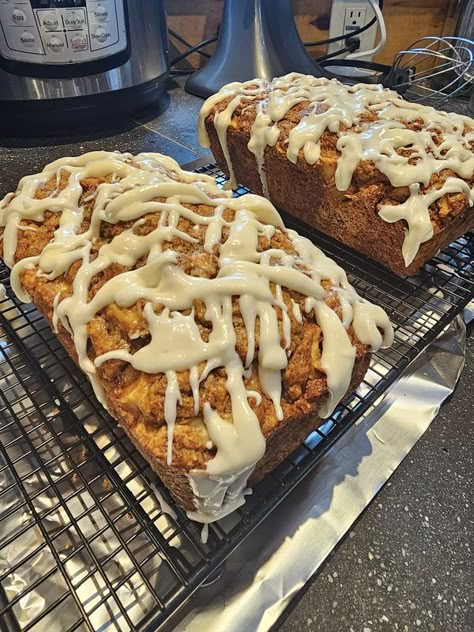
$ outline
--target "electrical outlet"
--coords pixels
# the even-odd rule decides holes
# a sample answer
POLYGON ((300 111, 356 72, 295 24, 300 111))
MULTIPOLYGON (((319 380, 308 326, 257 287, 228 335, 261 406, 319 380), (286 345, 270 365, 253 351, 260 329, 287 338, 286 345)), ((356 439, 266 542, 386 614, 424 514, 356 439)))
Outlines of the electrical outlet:
POLYGON ((356 8, 352 7, 350 8, 346 8, 345 11, 343 31, 345 33, 349 33, 358 29, 364 26, 366 22, 367 8, 356 8))
MULTIPOLYGON (((329 34, 329 38, 341 35, 349 35, 353 32, 364 26, 374 17, 374 12, 370 4, 363 0, 333 0, 331 14, 329 34)), ((360 41, 360 45, 358 51, 370 50, 374 49, 377 30, 377 24, 356 36, 360 41)), ((339 67, 331 67, 331 70, 350 76, 361 74, 357 69, 351 69, 339 67)), ((332 43, 328 47, 328 53, 333 53, 345 47, 344 40, 332 43)), ((359 59, 370 61, 372 56, 364 56, 359 59)), ((341 59, 346 57, 349 53, 342 53, 341 59)))

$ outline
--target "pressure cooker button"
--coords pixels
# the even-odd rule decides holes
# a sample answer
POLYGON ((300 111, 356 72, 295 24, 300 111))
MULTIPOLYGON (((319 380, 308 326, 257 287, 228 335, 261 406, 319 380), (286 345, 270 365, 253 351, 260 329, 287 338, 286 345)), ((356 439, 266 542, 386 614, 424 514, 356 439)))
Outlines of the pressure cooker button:
POLYGON ((24 12, 17 8, 15 8, 12 13, 11 16, 12 22, 17 25, 19 25, 26 24, 27 20, 27 18, 24 12))
POLYGON ((63 16, 64 24, 67 30, 80 30, 84 28, 86 24, 85 16, 83 11, 69 10, 63 11, 63 16))
POLYGON ((65 44, 64 39, 61 39, 59 36, 53 35, 49 37, 46 43, 47 50, 55 53, 59 53, 63 51, 65 44))
POLYGON ((88 49, 88 42, 87 37, 79 34, 74 34, 69 39, 69 43, 72 50, 77 51, 83 51, 88 49))
POLYGON ((111 35, 110 31, 101 26, 99 26, 91 36, 97 42, 101 44, 104 44, 110 39, 111 35))
POLYGON ((40 19, 41 25, 48 31, 56 31, 62 26, 60 21, 60 17, 54 12, 42 12, 40 19))
POLYGON ((30 32, 26 31, 25 31, 20 35, 19 40, 22 45, 27 48, 31 48, 35 46, 36 42, 36 39, 34 34, 30 32))
POLYGON ((93 11, 93 16, 97 21, 102 22, 106 21, 108 18, 109 13, 108 12, 107 8, 103 5, 99 3, 93 11))

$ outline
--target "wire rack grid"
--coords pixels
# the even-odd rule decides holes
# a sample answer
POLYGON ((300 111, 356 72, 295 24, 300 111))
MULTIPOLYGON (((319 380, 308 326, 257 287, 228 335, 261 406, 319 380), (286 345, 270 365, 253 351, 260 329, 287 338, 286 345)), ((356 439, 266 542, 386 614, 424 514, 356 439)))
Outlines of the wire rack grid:
MULTIPOLYGON (((429 263, 418 277, 400 278, 383 270, 375 263, 285 215, 286 224, 312 240, 348 271, 349 280, 361 295, 387 309, 395 328, 395 345, 374 355, 368 374, 357 392, 340 405, 333 416, 309 436, 303 445, 254 488, 245 505, 231 515, 209 527, 208 541, 202 542, 200 525, 189 520, 175 503, 121 429, 97 403, 86 380, 33 305, 22 305, 8 289, 8 270, 0 264, 0 281, 8 290, 0 302, 0 630, 16 631, 41 630, 154 630, 165 623, 270 512, 318 463, 321 457, 354 422, 377 401, 414 358, 441 332, 474 295, 472 236, 460 238, 429 263)), ((224 181, 224 175, 212 164, 195 169, 224 181)), ((247 193, 247 189, 239 188, 235 195, 247 193)))

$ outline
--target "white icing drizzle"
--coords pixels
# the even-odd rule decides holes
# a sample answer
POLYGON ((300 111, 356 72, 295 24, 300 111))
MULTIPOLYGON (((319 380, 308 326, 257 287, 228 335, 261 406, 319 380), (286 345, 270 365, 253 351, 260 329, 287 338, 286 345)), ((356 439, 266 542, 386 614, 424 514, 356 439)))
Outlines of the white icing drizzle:
POLYGON ((214 124, 228 167, 230 178, 229 187, 236 187, 233 167, 227 145, 227 130, 237 107, 245 102, 255 101, 256 117, 251 129, 248 149, 255 155, 264 195, 269 195, 263 154, 267 145, 273 146, 277 142, 280 131, 277 124, 296 104, 304 102, 311 104, 298 123, 289 133, 287 147, 287 158, 296 164, 301 151, 305 160, 313 166, 321 157, 320 138, 327 129, 338 136, 336 147, 339 153, 335 177, 336 187, 343 192, 350 187, 353 174, 361 160, 371 161, 379 171, 385 175, 394 187, 410 186, 410 198, 398 206, 382 205, 379 215, 388 222, 405 220, 407 227, 402 252, 406 267, 413 261, 421 244, 433 237, 433 227, 430 219, 429 205, 446 193, 465 193, 471 207, 474 203, 474 190, 463 181, 472 179, 474 172, 474 156, 470 145, 474 140, 474 121, 465 116, 438 111, 431 107, 405 101, 395 92, 384 89, 379 85, 360 84, 348 87, 337 81, 292 73, 269 82, 259 79, 226 85, 203 104, 199 117, 199 141, 206 147, 210 145, 205 126, 206 119, 215 106, 225 99, 231 99, 224 109, 214 114, 214 124), (446 169, 454 171, 460 178, 450 178, 450 184, 435 192, 419 193, 419 185, 428 186, 432 176, 446 169), (405 125, 416 120, 422 120, 422 129, 414 132, 405 125), (409 149, 409 156, 400 155, 396 149, 409 149), (363 117, 374 114, 379 118, 375 121, 363 117), (439 135, 443 138, 438 146, 433 138, 439 135))
POLYGON ((200 539, 202 544, 207 544, 209 532, 209 523, 204 523, 201 532, 201 537, 200 539))
POLYGON ((449 177, 441 188, 428 191, 424 194, 420 193, 420 187, 418 183, 412 184, 409 188, 410 194, 406 201, 397 205, 384 205, 381 209, 379 214, 386 221, 390 223, 403 219, 407 222, 408 227, 402 248, 402 252, 407 266, 412 261, 418 250, 419 244, 430 239, 433 235, 433 227, 431 221, 426 223, 424 212, 434 202, 446 194, 464 192, 468 198, 470 207, 474 204, 472 192, 469 186, 463 179, 449 177))
POLYGON ((34 232, 37 232, 38 229, 36 227, 17 225, 18 230, 34 232))
POLYGON ((303 320, 300 307, 299 304, 292 300, 292 312, 294 317, 297 322, 301 324, 303 320))
POLYGON ((245 380, 250 377, 256 353, 255 327, 259 320, 258 373, 261 389, 272 400, 277 418, 283 420, 281 371, 288 365, 287 351, 291 342, 291 315, 300 323, 304 318, 295 300, 290 311, 283 298, 283 287, 307 297, 305 311, 317 321, 323 333, 321 366, 327 377, 329 396, 319 415, 330 415, 349 387, 356 353, 346 329, 352 324, 359 339, 374 350, 392 343, 393 331, 383 310, 362 300, 348 283, 344 271, 306 239, 291 231, 286 232, 297 254, 291 255, 281 249, 261 249, 260 238, 271 239, 277 230, 285 231, 281 218, 268 200, 251 194, 235 199, 222 192, 211 177, 183 172, 173 160, 156 154, 125 154, 94 152, 75 158, 66 158, 48 165, 41 174, 24 177, 15 196, 8 195, 0 205, 0 226, 6 227, 5 260, 13 265, 19 221, 26 220, 42 221, 46 210, 59 212, 59 226, 39 256, 24 259, 12 266, 12 286, 20 299, 30 300, 20 283, 20 272, 27 267, 36 269, 36 274, 52 280, 63 275, 74 261, 82 260, 72 285, 72 294, 61 299, 58 292, 53 301, 53 328, 61 322, 73 338, 79 364, 89 378, 100 401, 106 401, 95 371, 109 359, 121 359, 141 372, 166 376, 164 415, 168 427, 167 464, 172 464, 173 434, 181 397, 177 372, 188 371, 195 413, 206 427, 209 445, 216 448, 216 455, 206 463, 206 470, 193 470, 187 475, 195 495, 196 512, 188 512, 191 518, 205 522, 216 520, 243 504, 247 479, 265 452, 265 442, 254 407, 261 405, 261 394, 246 388, 245 380), (130 307, 142 298, 151 341, 132 353, 127 347, 113 350, 91 360, 87 352, 87 325, 106 306, 130 307), (218 253, 218 274, 213 278, 187 275, 178 264, 178 252, 161 247, 176 238, 192 244, 198 239, 178 228, 181 217, 205 230, 204 249, 218 253), (223 416, 208 403, 200 402, 199 385, 214 369, 224 367, 231 414, 223 416), (89 176, 103 177, 115 174, 112 181, 99 184, 94 196, 90 225, 84 233, 79 232, 84 216, 81 181, 89 176), (237 352, 233 315, 233 299, 237 297, 248 340, 248 353, 243 363, 237 352), (117 235, 90 257, 102 221, 113 224, 130 220, 134 225, 117 235), (70 173, 64 188, 41 200, 35 198, 36 189, 58 174, 70 173), (127 270, 111 278, 89 299, 89 289, 92 279, 115 263, 127 270), (193 310, 195 300, 203 301, 210 330, 207 342, 202 338, 193 310), (339 294, 343 320, 324 302, 329 293, 320 282, 327 281, 339 294), (159 213, 158 226, 143 236, 134 232, 148 213, 159 213), (215 212, 207 217, 183 206, 205 204, 215 212), (224 208, 234 211, 233 221, 223 219, 224 208), (279 330, 278 311, 281 315, 282 337, 279 330), (227 236, 222 244, 222 231, 226 227, 227 236), (138 260, 144 260, 142 267, 135 267, 138 260))
POLYGON ((57 307, 59 303, 60 293, 59 291, 55 296, 53 302, 53 314, 52 318, 53 332, 58 335, 58 318, 57 307))
POLYGON ((203 523, 213 522, 222 518, 236 510, 245 503, 245 494, 247 482, 255 466, 251 466, 235 473, 220 476, 208 475, 204 470, 192 470, 188 475, 188 479, 193 492, 196 511, 187 513, 189 518, 203 523))

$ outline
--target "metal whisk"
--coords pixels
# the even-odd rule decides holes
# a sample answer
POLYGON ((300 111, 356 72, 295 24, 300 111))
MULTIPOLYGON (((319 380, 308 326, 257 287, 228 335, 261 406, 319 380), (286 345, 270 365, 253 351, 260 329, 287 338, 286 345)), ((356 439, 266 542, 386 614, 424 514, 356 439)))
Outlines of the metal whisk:
POLYGON ((426 104, 438 106, 446 100, 467 88, 474 81, 474 41, 459 37, 445 37, 427 36, 416 41, 406 50, 399 51, 394 57, 393 68, 404 70, 405 82, 397 82, 396 89, 411 101, 422 101, 426 104))

